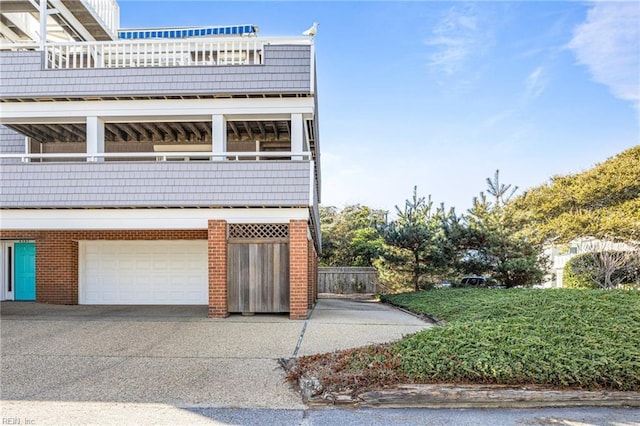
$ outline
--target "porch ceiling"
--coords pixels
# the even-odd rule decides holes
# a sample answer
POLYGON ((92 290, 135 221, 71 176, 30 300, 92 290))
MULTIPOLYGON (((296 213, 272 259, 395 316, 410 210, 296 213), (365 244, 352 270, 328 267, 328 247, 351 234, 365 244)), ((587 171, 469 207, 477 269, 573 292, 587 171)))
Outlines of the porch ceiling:
MULTIPOLYGON (((103 26, 87 8, 81 0, 61 0, 61 4, 69 10, 74 18, 98 41, 107 41, 112 40, 112 36, 108 32, 103 26)), ((2 0, 2 4, 0 7, 0 13, 30 13, 35 19, 39 19, 39 11, 31 1, 27 0, 2 0)), ((78 30, 71 25, 60 13, 53 13, 51 17, 61 29, 72 36, 75 40, 79 41, 83 38, 78 34, 78 30)), ((2 22, 13 32, 23 37, 27 36, 9 19, 3 15, 2 22)))
MULTIPOLYGON (((87 8, 83 2, 79 0, 61 0, 61 2, 83 26, 97 41, 107 41, 112 40, 112 37, 106 29, 103 26, 87 8)), ((69 24, 59 15, 53 14, 54 18, 62 27, 66 27, 75 32, 69 24)))
POLYGON ((34 13, 38 12, 38 10, 33 3, 28 0, 3 0, 0 8, 3 13, 19 13, 23 12, 34 13))
MULTIPOLYGON (((212 131, 210 122, 198 121, 179 122, 149 122, 105 123, 105 142, 153 142, 176 143, 211 143, 212 131)), ((227 121, 227 137, 229 142, 258 140, 265 143, 264 148, 277 150, 285 148, 280 142, 289 142, 291 138, 291 121, 283 120, 266 121, 227 121)), ((39 142, 81 142, 86 140, 86 123, 48 123, 46 124, 6 124, 12 129, 39 142)), ((312 151, 315 146, 312 121, 308 121, 307 125, 312 151)))

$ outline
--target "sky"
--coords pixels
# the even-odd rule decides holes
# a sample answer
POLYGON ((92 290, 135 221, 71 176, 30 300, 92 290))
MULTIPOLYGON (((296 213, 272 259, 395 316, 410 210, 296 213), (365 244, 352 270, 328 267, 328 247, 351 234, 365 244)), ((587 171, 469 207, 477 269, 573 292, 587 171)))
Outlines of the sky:
POLYGON ((500 169, 501 182, 520 187, 518 193, 549 181, 551 177, 584 171, 640 142, 640 2, 514 1, 489 2, 431 1, 263 1, 141 1, 119 0, 122 27, 145 27, 258 24, 260 36, 298 36, 314 22, 319 22, 316 45, 323 205, 341 208, 355 203, 392 212, 410 198, 415 185, 419 194, 462 212, 471 206, 473 197, 486 188, 486 179, 500 169))

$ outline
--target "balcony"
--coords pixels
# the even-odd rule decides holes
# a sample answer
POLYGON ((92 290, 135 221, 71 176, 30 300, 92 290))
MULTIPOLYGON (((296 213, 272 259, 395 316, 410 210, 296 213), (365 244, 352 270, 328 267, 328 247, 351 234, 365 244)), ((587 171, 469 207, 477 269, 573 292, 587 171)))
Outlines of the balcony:
MULTIPOLYGON (((218 66, 233 65, 264 65, 264 45, 310 45, 311 41, 306 38, 268 38, 246 37, 210 37, 206 38, 128 40, 60 43, 48 43, 45 47, 44 69, 52 70, 67 69, 137 68, 160 67, 218 66)), ((40 46, 34 43, 28 44, 1 44, 0 51, 30 51, 39 50, 40 46)))
POLYGON ((94 14, 112 34, 116 34, 120 26, 119 17, 120 15, 119 10, 119 6, 115 0, 81 0, 86 9, 94 14))
POLYGON ((155 67, 208 66, 241 65, 263 65, 263 48, 266 41, 262 39, 252 38, 213 38, 211 39, 161 39, 106 42, 61 43, 47 45, 45 49, 45 69, 124 68, 155 67))
POLYGON ((3 163, 0 173, 0 207, 4 209, 93 208, 199 208, 222 207, 312 207, 316 200, 317 189, 313 178, 315 165, 309 153, 262 153, 258 160, 254 156, 251 161, 240 161, 247 158, 247 152, 214 154, 198 152, 153 152, 155 153, 75 154, 1 154, 3 160, 20 159, 22 163, 3 163), (64 157, 68 162, 55 162, 64 157), (48 162, 32 162, 46 158, 48 162), (138 161, 126 161, 127 157, 138 161), (122 161, 109 161, 117 158, 122 161))
POLYGON ((217 40, 141 40, 110 42, 57 43, 47 45, 44 53, 35 46, 29 48, 12 44, 0 46, 0 96, 4 102, 44 101, 78 99, 141 99, 174 97, 179 98, 271 96, 309 96, 315 92, 314 58, 313 49, 309 42, 248 38, 226 38, 217 40))
MULTIPOLYGON (((48 41, 79 40, 113 40, 117 38, 117 31, 119 27, 119 6, 115 0, 48 0, 47 5, 48 11, 46 21, 48 41)), ((3 33, 10 40, 18 41, 19 43, 40 41, 41 28, 40 9, 40 2, 31 0, 2 0, 2 7, 0 7, 2 15, 3 33)))

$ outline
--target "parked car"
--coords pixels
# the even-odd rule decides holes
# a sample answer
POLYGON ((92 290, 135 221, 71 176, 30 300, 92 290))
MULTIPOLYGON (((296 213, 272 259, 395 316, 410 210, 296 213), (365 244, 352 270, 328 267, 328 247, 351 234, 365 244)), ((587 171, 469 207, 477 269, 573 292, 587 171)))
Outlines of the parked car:
POLYGON ((461 279, 459 286, 462 287, 487 287, 493 284, 490 277, 482 276, 466 276, 461 279))

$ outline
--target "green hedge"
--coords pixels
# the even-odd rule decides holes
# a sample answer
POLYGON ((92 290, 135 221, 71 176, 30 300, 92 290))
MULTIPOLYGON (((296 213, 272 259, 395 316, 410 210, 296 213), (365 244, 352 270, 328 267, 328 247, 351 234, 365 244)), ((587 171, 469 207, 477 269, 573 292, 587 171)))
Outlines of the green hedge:
POLYGON ((490 383, 516 385, 533 384, 548 386, 593 389, 640 390, 640 292, 620 290, 578 290, 572 289, 530 290, 445 289, 425 292, 385 296, 383 300, 422 314, 427 314, 446 321, 446 325, 417 333, 391 345, 389 351, 401 360, 400 375, 414 382, 453 382, 490 383))
MULTIPOLYGON (((563 287, 581 289, 586 289, 601 288, 605 281, 603 273, 599 270, 598 261, 599 253, 583 253, 572 258, 565 264, 563 278, 563 287), (596 284, 597 280, 601 285, 596 284)), ((640 260, 634 259, 614 272, 612 278, 621 280, 623 286, 637 286, 640 279, 640 260)))

